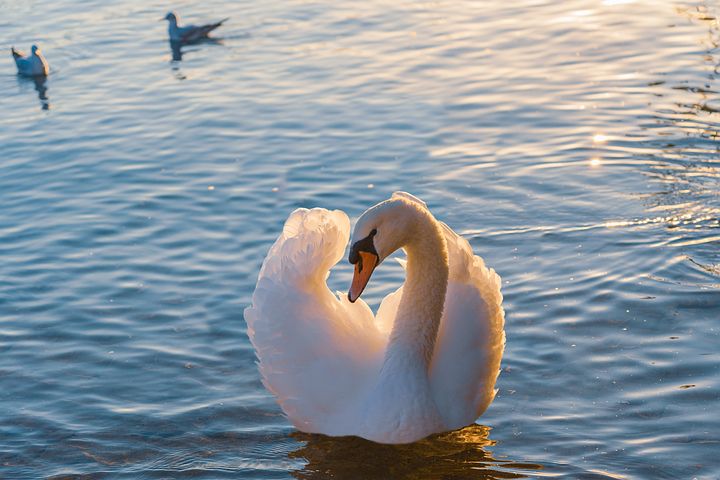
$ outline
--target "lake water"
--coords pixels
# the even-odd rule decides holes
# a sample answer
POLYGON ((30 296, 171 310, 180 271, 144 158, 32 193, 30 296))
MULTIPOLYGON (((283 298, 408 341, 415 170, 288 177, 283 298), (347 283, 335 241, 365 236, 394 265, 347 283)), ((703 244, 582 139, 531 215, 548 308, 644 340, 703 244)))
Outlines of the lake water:
MULTIPOLYGON (((720 7, 716 2, 640 0, 361 2, 177 2, 174 6, 189 22, 232 18, 218 33, 223 41, 184 48, 182 60, 173 62, 164 21, 167 2, 130 0, 0 2, 3 51, 0 61, 0 478, 287 478, 316 479, 418 478, 720 479, 720 107, 720 7), (475 426, 406 446, 384 446, 354 439, 297 434, 260 383, 241 310, 249 303, 260 264, 290 211, 298 207, 340 208, 354 218, 395 190, 406 190, 426 200, 435 215, 463 234, 504 280, 507 344, 497 398, 475 426), (27 48, 39 42, 53 70, 44 86, 17 77, 8 46, 27 48)), ((365 296, 373 306, 402 281, 402 269, 388 261, 377 271, 365 296)), ((333 288, 347 290, 352 267, 343 261, 330 278, 333 288)))

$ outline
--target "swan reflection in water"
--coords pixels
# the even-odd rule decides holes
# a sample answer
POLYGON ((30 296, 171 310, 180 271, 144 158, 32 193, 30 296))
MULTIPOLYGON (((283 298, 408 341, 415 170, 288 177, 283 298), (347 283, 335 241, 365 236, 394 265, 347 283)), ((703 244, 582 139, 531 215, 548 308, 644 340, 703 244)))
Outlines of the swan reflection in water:
POLYGON ((480 425, 472 425, 460 430, 436 435, 411 444, 390 445, 376 443, 357 437, 333 437, 295 432, 290 435, 295 439, 306 444, 288 455, 294 459, 304 459, 307 463, 302 469, 291 472, 295 478, 305 480, 317 480, 329 478, 344 479, 392 478, 413 480, 447 478, 480 479, 502 479, 525 478, 541 469, 542 465, 521 463, 495 459, 485 448, 496 444, 489 437, 490 428, 480 425))
POLYGON ((42 76, 24 77, 18 75, 17 77, 19 85, 22 88, 29 83, 33 83, 39 99, 40 101, 42 111, 43 110, 50 110, 50 103, 47 94, 48 87, 47 86, 47 76, 42 76))

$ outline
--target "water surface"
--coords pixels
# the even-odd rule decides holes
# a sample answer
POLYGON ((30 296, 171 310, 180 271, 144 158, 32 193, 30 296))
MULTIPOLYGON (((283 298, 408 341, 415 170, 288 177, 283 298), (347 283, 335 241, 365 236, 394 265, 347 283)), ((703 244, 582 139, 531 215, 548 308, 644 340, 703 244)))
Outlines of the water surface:
MULTIPOLYGON (((10 55, 0 58, 0 408, 0 475, 4 478, 649 478, 720 478, 720 406, 720 95, 720 10, 715 3, 638 0, 365 2, 180 2, 174 7, 191 22, 231 17, 217 42, 188 47, 175 62, 165 32, 166 3, 131 0, 0 2, 4 41, 26 49, 39 42, 53 70, 44 85, 17 78, 10 55), (503 278, 508 341, 496 400, 475 426, 408 446, 387 447, 356 439, 339 439, 295 433, 260 383, 241 313, 250 300, 259 266, 288 214, 296 207, 341 208, 353 218, 400 188, 422 197, 439 218, 460 232, 503 278)), ((400 267, 389 262, 378 270, 365 296, 374 306, 403 280, 400 267)), ((332 287, 346 290, 352 270, 343 262, 331 276, 332 287)))

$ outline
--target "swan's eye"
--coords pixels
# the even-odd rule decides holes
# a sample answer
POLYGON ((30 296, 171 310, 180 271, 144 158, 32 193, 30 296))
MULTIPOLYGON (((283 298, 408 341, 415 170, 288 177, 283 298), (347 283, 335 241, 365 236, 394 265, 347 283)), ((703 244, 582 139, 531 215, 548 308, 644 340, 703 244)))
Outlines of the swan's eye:
MULTIPOLYGON (((376 250, 373 242, 373 238, 377 233, 377 229, 372 229, 372 231, 364 238, 355 242, 351 247, 348 259, 351 264, 357 264, 360 260, 360 253, 363 252, 375 255, 375 257, 379 257, 376 250)), ((379 264, 379 260, 376 260, 374 265, 379 264)), ((359 268, 362 269, 362 263, 360 263, 359 268)))

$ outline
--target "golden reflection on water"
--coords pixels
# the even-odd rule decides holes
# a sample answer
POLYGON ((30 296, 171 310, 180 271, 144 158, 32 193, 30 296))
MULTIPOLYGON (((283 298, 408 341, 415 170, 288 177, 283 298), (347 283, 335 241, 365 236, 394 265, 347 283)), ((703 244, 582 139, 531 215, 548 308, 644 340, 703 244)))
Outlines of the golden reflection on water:
POLYGON ((692 67, 700 73, 692 80, 655 81, 649 85, 657 98, 654 106, 656 125, 654 130, 658 137, 652 143, 660 142, 652 156, 652 163, 648 175, 663 187, 647 198, 649 212, 660 212, 662 216, 646 219, 650 222, 661 221, 674 233, 662 246, 685 247, 705 245, 703 250, 694 249, 692 255, 704 257, 703 262, 688 255, 688 260, 706 272, 716 274, 717 250, 711 247, 720 241, 720 237, 712 231, 720 227, 720 205, 718 201, 718 187, 720 183, 720 146, 716 141, 720 137, 718 91, 717 79, 720 74, 720 56, 717 51, 720 46, 720 11, 712 3, 677 8, 677 13, 682 17, 707 27, 706 35, 698 38, 696 42, 702 49, 702 54, 692 67))
POLYGON ((471 479, 496 479, 525 478, 533 472, 542 469, 542 465, 513 462, 494 458, 486 448, 496 443, 489 438, 490 428, 482 425, 472 425, 460 430, 433 436, 413 444, 401 445, 385 445, 372 442, 356 437, 331 437, 297 432, 290 435, 306 444, 289 455, 291 459, 304 459, 307 463, 303 469, 293 472, 294 477, 300 479, 371 479, 375 478, 418 479, 456 478, 471 479))

